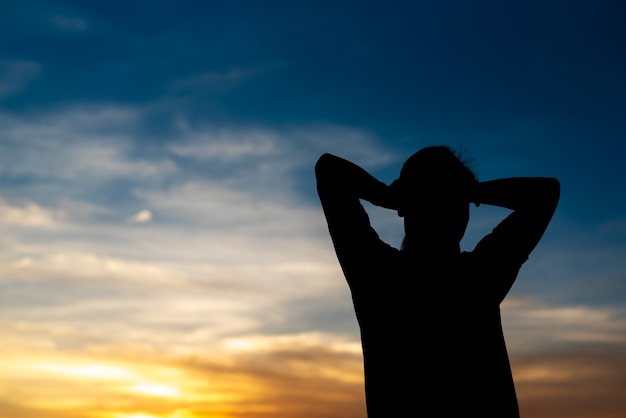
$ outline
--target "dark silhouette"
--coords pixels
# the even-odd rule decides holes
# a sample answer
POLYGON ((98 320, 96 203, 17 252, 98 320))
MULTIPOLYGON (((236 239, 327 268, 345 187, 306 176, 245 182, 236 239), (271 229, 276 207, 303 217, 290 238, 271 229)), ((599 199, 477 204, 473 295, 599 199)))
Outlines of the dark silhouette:
POLYGON ((553 178, 511 178, 480 182, 449 147, 435 146, 422 149, 410 157, 403 166, 398 180, 387 186, 355 164, 331 154, 322 154, 315 167, 318 191, 336 253, 350 289, 361 334, 364 359, 365 387, 368 417, 462 417, 469 416, 501 418, 519 417, 518 405, 501 323, 500 305, 516 278, 519 270, 544 233, 558 203, 560 190, 559 181, 553 178), (461 252, 459 244, 469 222, 469 203, 501 206, 513 211, 470 252, 461 252), (383 242, 372 227, 360 199, 381 207, 396 210, 404 218, 405 238, 399 250, 383 242))

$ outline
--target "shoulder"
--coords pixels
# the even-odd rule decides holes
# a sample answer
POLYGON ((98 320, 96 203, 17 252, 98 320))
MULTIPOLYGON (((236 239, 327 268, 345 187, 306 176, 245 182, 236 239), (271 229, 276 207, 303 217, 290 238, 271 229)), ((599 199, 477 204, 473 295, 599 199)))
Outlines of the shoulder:
POLYGON ((465 283, 468 290, 471 289, 472 293, 479 294, 494 302, 501 303, 504 298, 511 288, 517 277, 523 261, 513 256, 502 256, 495 253, 491 253, 478 250, 468 252, 463 252, 460 257, 461 263, 460 279, 465 283))

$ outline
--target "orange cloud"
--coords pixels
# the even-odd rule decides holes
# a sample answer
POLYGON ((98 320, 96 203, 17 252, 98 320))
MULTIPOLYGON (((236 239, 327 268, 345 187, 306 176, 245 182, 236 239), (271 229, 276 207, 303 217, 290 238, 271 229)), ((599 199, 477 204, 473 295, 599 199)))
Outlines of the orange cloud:
POLYGON ((530 418, 617 418, 626 416, 626 346, 622 344, 613 345, 576 345, 566 349, 554 350, 525 355, 513 360, 513 370, 522 416, 530 418))
MULTIPOLYGON (((87 352, 61 353, 50 347, 30 347, 30 354, 14 350, 3 354, 0 364, 3 374, 0 384, 0 416, 14 418, 264 418, 276 418, 365 418, 361 355, 352 342, 324 341, 321 335, 302 334, 291 336, 258 336, 230 341, 221 348, 185 355, 170 353, 165 346, 159 350, 143 351, 120 347, 94 353, 87 352)), ((585 345, 579 344, 563 349, 511 356, 522 417, 527 418, 616 418, 626 416, 626 345, 585 345)))

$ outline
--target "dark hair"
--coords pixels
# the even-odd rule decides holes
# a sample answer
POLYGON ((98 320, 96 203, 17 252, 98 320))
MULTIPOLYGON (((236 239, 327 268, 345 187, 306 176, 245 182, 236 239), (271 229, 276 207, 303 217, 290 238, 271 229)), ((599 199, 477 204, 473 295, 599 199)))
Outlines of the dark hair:
POLYGON ((461 152, 456 152, 447 146, 439 145, 422 148, 407 159, 403 166, 399 177, 408 181, 421 179, 425 176, 442 183, 444 182, 448 183, 453 181, 464 188, 473 186, 478 180, 475 174, 469 167, 469 160, 463 156, 461 152))
MULTIPOLYGON (((407 159, 401 170, 397 185, 399 193, 399 208, 398 213, 402 216, 410 214, 416 208, 430 207, 437 215, 445 218, 445 228, 460 240, 463 235, 469 219, 469 206, 472 190, 478 181, 476 176, 468 165, 468 160, 447 146, 438 145, 422 148, 407 159)), ((405 248, 408 232, 400 248, 405 248)))

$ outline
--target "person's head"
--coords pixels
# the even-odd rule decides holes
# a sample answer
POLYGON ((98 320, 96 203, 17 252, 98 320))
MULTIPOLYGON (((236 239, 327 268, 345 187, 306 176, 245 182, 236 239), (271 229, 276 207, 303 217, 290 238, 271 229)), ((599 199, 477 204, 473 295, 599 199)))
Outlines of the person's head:
POLYGON ((407 159, 401 170, 400 177, 396 182, 399 198, 398 214, 404 218, 406 236, 404 245, 409 241, 419 243, 421 247, 458 245, 463 236, 469 220, 469 192, 477 182, 476 176, 451 148, 444 146, 430 146, 420 150, 407 159))

